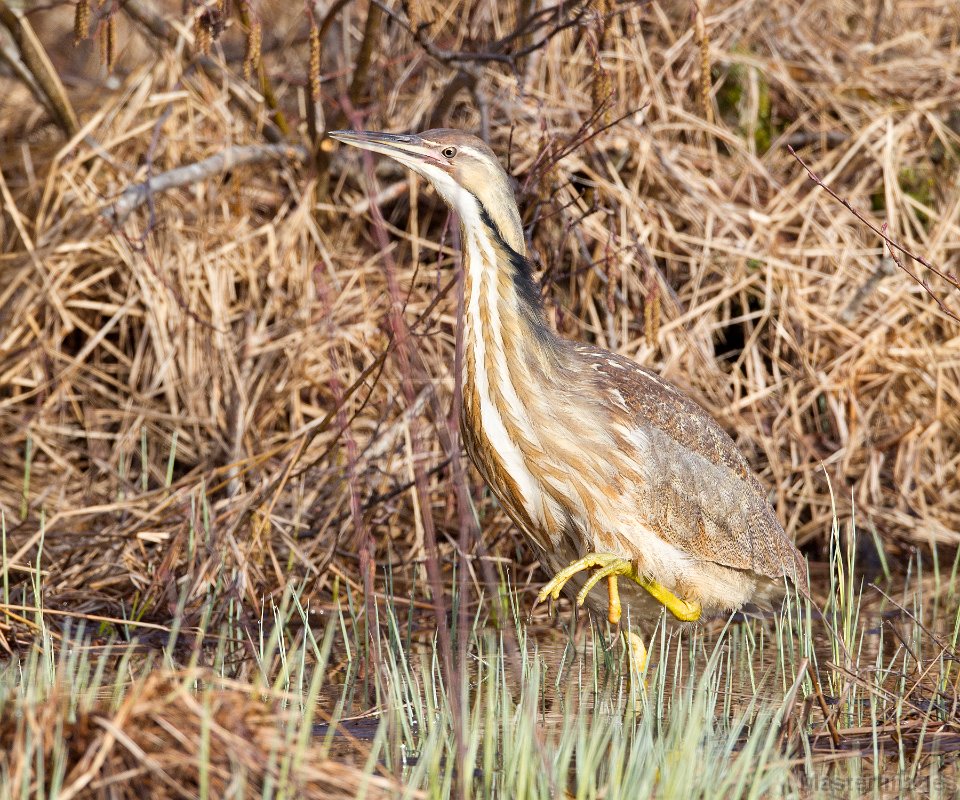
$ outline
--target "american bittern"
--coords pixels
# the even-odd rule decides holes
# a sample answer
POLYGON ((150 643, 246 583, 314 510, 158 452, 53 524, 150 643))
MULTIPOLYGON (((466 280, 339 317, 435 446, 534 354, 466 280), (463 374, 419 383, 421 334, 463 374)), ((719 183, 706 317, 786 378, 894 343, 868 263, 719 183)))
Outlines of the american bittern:
POLYGON ((539 600, 573 590, 578 601, 617 624, 622 612, 620 592, 639 620, 660 613, 662 606, 682 622, 737 608, 783 589, 784 576, 805 587, 806 564, 781 526, 756 477, 728 434, 697 404, 665 380, 621 355, 560 337, 545 323, 540 292, 527 257, 520 215, 506 173, 489 147, 476 137, 454 130, 430 130, 415 136, 359 131, 333 131, 333 139, 389 156, 426 178, 460 217, 464 269, 463 360, 461 429, 466 451, 507 514, 526 535, 555 577, 541 591, 539 600), (606 579, 607 596, 590 590, 606 579))

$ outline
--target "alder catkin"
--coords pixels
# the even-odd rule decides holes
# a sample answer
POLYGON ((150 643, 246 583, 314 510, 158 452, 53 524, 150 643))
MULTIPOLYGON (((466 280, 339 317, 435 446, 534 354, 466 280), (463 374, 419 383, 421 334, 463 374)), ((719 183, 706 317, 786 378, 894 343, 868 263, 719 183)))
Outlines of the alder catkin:
POLYGON ((309 73, 308 80, 310 93, 311 97, 315 104, 319 103, 321 95, 320 82, 321 46, 319 28, 311 21, 309 45, 309 73))
POLYGON ((601 64, 599 55, 596 56, 593 67, 593 78, 591 84, 591 102, 594 109, 604 108, 601 118, 602 124, 609 124, 611 120, 610 105, 609 100, 612 93, 612 84, 609 73, 601 64))
POLYGON ((195 16, 193 29, 195 48, 198 53, 204 55, 208 55, 212 44, 212 39, 209 15, 207 11, 203 12, 195 16))
POLYGON ((262 38, 262 25, 258 19, 251 19, 247 34, 246 49, 243 67, 244 80, 250 81, 254 69, 259 68, 261 56, 262 38))
POLYGON ((602 64, 601 56, 605 43, 607 28, 606 14, 608 10, 606 0, 594 0, 591 4, 594 17, 593 29, 590 33, 592 57, 593 57, 591 88, 591 101, 593 110, 604 109, 599 120, 604 124, 609 124, 611 120, 611 107, 612 83, 609 72, 602 64))
POLYGON ((648 292, 644 302, 644 332, 647 345, 651 348, 655 348, 657 344, 661 317, 661 301, 659 287, 655 282, 651 281, 648 287, 648 292))
POLYGON ((605 271, 607 279, 605 289, 605 301, 607 312, 612 315, 616 309, 616 291, 620 276, 620 271, 610 251, 610 245, 608 240, 605 255, 605 271))
POLYGON ((425 27, 429 33, 430 25, 430 14, 424 10, 422 0, 404 0, 401 5, 408 18, 410 27, 413 31, 417 31, 425 27))
POLYGON ((117 24, 116 15, 111 13, 99 28, 99 41, 101 62, 106 68, 108 72, 112 71, 116 58, 117 24))
POLYGON ((76 46, 89 37, 90 15, 90 5, 89 0, 78 0, 75 8, 74 29, 74 45, 76 46))

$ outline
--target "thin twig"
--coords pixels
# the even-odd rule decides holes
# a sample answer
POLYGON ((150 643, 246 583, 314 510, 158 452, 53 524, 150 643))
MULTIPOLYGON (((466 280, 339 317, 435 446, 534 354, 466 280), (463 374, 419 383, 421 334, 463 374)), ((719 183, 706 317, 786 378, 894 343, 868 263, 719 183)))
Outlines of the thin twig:
POLYGON ((954 275, 946 273, 923 257, 916 254, 886 234, 887 222, 883 223, 879 228, 849 202, 838 194, 817 175, 788 143, 787 148, 790 153, 800 164, 813 182, 822 188, 883 240, 886 244, 895 263, 923 289, 935 301, 942 311, 954 320, 960 323, 960 316, 947 307, 944 303, 933 291, 926 280, 922 279, 909 269, 896 254, 895 250, 907 256, 923 266, 956 288, 960 291, 960 280, 954 275))
MULTIPOLYGON (((358 448, 355 437, 346 420, 346 409, 343 397, 344 387, 338 375, 340 369, 336 349, 331 347, 328 353, 331 369, 329 382, 334 401, 338 407, 336 418, 341 431, 335 441, 345 454, 346 460, 344 471, 349 493, 349 507, 355 531, 363 589, 364 627, 367 643, 364 654, 368 658, 372 655, 379 663, 380 657, 380 636, 375 634, 375 613, 373 591, 373 584, 375 568, 373 536, 365 522, 361 506, 360 489, 357 479, 358 448)), ((333 322, 334 317, 331 312, 333 303, 321 270, 314 270, 314 282, 328 328, 331 340, 335 339, 337 332, 333 322)))
POLYGON ((813 686, 815 695, 822 712, 832 741, 835 747, 839 747, 841 743, 841 737, 828 707, 819 680, 808 660, 807 665, 807 671, 813 686))
MULTIPOLYGON (((450 686, 458 687, 465 666, 454 662, 447 609, 440 566, 440 557, 432 508, 429 501, 430 493, 423 465, 417 456, 422 445, 421 425, 415 415, 409 422, 409 433, 413 451, 412 468, 415 478, 416 494, 422 509, 421 517, 426 551, 425 565, 437 629, 439 645, 444 671, 450 686)), ((414 359, 410 331, 403 316, 405 304, 401 299, 396 264, 392 257, 383 216, 377 204, 371 204, 373 230, 380 249, 391 304, 387 321, 395 343, 401 378, 401 389, 407 405, 414 405, 415 395, 412 379, 414 359)), ((465 753, 463 718, 459 692, 454 691, 449 694, 459 757, 463 757, 465 753)), ((369 153, 364 153, 364 158, 368 184, 375 185, 372 159, 369 153)), ((351 106, 349 99, 345 97, 344 106, 353 124, 359 125, 359 116, 351 106)))

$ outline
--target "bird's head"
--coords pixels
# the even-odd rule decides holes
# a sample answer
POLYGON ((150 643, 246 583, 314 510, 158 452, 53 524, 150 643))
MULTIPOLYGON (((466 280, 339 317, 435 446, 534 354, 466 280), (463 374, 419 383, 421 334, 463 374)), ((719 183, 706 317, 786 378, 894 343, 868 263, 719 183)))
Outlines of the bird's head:
POLYGON ((334 131, 329 134, 331 138, 360 148, 387 155, 426 178, 468 226, 473 223, 478 224, 485 214, 493 221, 507 244, 521 255, 525 250, 521 221, 508 176, 492 151, 481 139, 461 131, 448 129, 433 129, 414 135, 402 135, 369 131, 334 131))

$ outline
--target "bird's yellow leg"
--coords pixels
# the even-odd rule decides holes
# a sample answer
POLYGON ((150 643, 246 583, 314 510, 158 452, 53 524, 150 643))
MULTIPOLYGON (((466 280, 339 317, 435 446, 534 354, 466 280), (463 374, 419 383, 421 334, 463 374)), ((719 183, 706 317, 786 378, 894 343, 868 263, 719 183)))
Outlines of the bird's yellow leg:
POLYGON ((635 581, 666 607, 668 611, 679 620, 687 622, 694 622, 700 618, 702 609, 699 602, 683 600, 657 582, 640 578, 635 581))
POLYGON ((617 576, 612 574, 607 576, 608 586, 608 620, 613 624, 617 624, 621 617, 622 612, 617 581, 617 576))
POLYGON ((613 625, 620 621, 621 607, 616 580, 621 576, 632 580, 651 594, 658 602, 662 603, 673 616, 682 621, 696 621, 702 615, 699 602, 683 600, 661 584, 640 575, 630 560, 608 553, 589 553, 556 574, 540 591, 537 602, 543 602, 548 596, 557 599, 564 585, 579 572, 599 567, 588 579, 577 596, 577 605, 582 606, 590 590, 603 578, 608 578, 609 611, 608 618, 613 625))

